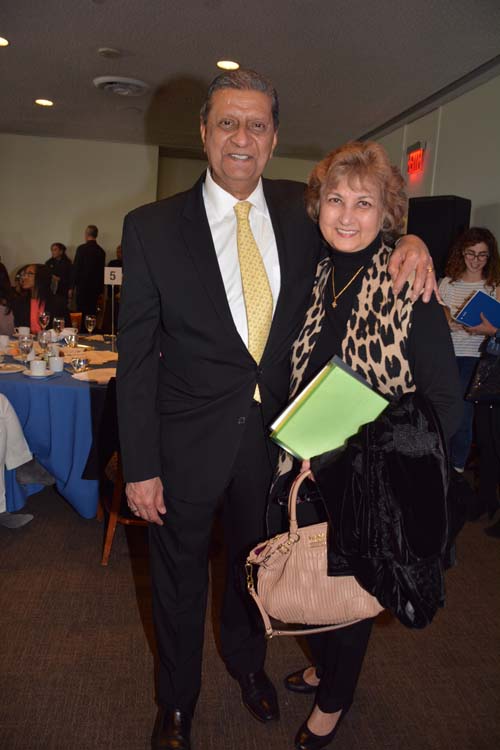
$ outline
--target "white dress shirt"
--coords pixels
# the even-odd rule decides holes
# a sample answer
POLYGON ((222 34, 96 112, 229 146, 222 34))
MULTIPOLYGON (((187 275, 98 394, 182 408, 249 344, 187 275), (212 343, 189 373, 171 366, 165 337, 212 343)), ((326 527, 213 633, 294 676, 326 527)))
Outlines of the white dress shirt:
MULTIPOLYGON (((237 245, 237 224, 234 207, 239 201, 214 182, 208 169, 203 188, 203 199, 223 282, 231 313, 238 332, 247 347, 248 345, 248 326, 240 270, 237 245)), ((246 200, 252 204, 249 216, 250 226, 261 255, 268 278, 273 298, 273 314, 275 309, 280 289, 280 270, 277 246, 271 221, 260 179, 257 187, 246 200)))

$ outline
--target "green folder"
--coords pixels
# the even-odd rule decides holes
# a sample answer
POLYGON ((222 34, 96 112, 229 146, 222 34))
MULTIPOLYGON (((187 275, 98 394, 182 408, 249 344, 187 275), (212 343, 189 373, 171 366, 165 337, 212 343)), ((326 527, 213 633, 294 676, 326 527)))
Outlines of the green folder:
POLYGON ((336 355, 297 396, 271 425, 271 438, 288 452, 300 459, 307 459, 341 447, 349 437, 357 433, 361 426, 376 419, 387 406, 388 401, 372 389, 360 375, 355 372, 336 355))

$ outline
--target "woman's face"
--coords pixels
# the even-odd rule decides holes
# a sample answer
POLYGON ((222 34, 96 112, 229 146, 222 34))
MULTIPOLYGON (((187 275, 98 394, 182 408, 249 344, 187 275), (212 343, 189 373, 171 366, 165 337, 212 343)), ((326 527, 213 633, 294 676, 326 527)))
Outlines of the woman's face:
POLYGON ((23 290, 29 290, 33 289, 35 283, 36 269, 35 265, 28 265, 24 270, 21 277, 21 286, 23 290))
POLYGON ((487 244, 483 242, 480 242, 465 249, 463 253, 464 261, 468 271, 474 274, 482 273, 489 259, 489 252, 487 244))
POLYGON ((355 252, 364 248, 374 240, 382 227, 384 212, 380 191, 376 183, 371 180, 351 180, 351 187, 346 177, 334 185, 323 190, 320 201, 319 224, 323 236, 329 245, 342 252, 355 252))

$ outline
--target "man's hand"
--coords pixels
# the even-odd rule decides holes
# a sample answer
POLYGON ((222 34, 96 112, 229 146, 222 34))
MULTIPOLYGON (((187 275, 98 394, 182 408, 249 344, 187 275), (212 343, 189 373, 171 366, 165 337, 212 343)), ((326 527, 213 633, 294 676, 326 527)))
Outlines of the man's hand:
POLYGON ((400 240, 391 255, 388 269, 394 283, 394 294, 398 294, 413 272, 415 272, 415 277, 413 282, 411 298, 414 302, 421 295, 424 302, 429 302, 434 292, 440 300, 432 259, 424 242, 418 237, 414 235, 405 235, 400 240))
POLYGON ((158 476, 144 481, 127 483, 126 488, 126 492, 128 505, 133 514, 149 522, 163 525, 163 522, 158 513, 166 513, 164 498, 162 481, 158 476))
POLYGON ((471 335, 489 336, 493 336, 496 334, 497 328, 491 324, 487 318, 481 312, 480 315, 482 321, 479 325, 475 326, 465 327, 465 330, 471 335))

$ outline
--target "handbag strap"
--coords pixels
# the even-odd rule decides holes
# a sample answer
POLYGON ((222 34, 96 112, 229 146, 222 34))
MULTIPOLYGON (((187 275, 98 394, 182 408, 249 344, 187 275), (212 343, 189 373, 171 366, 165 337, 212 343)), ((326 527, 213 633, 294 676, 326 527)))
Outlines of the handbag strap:
POLYGON ((289 531, 291 535, 297 535, 298 531, 297 514, 296 509, 298 493, 301 485, 306 479, 313 476, 312 470, 308 470, 299 474, 293 482, 290 489, 288 503, 289 531))

